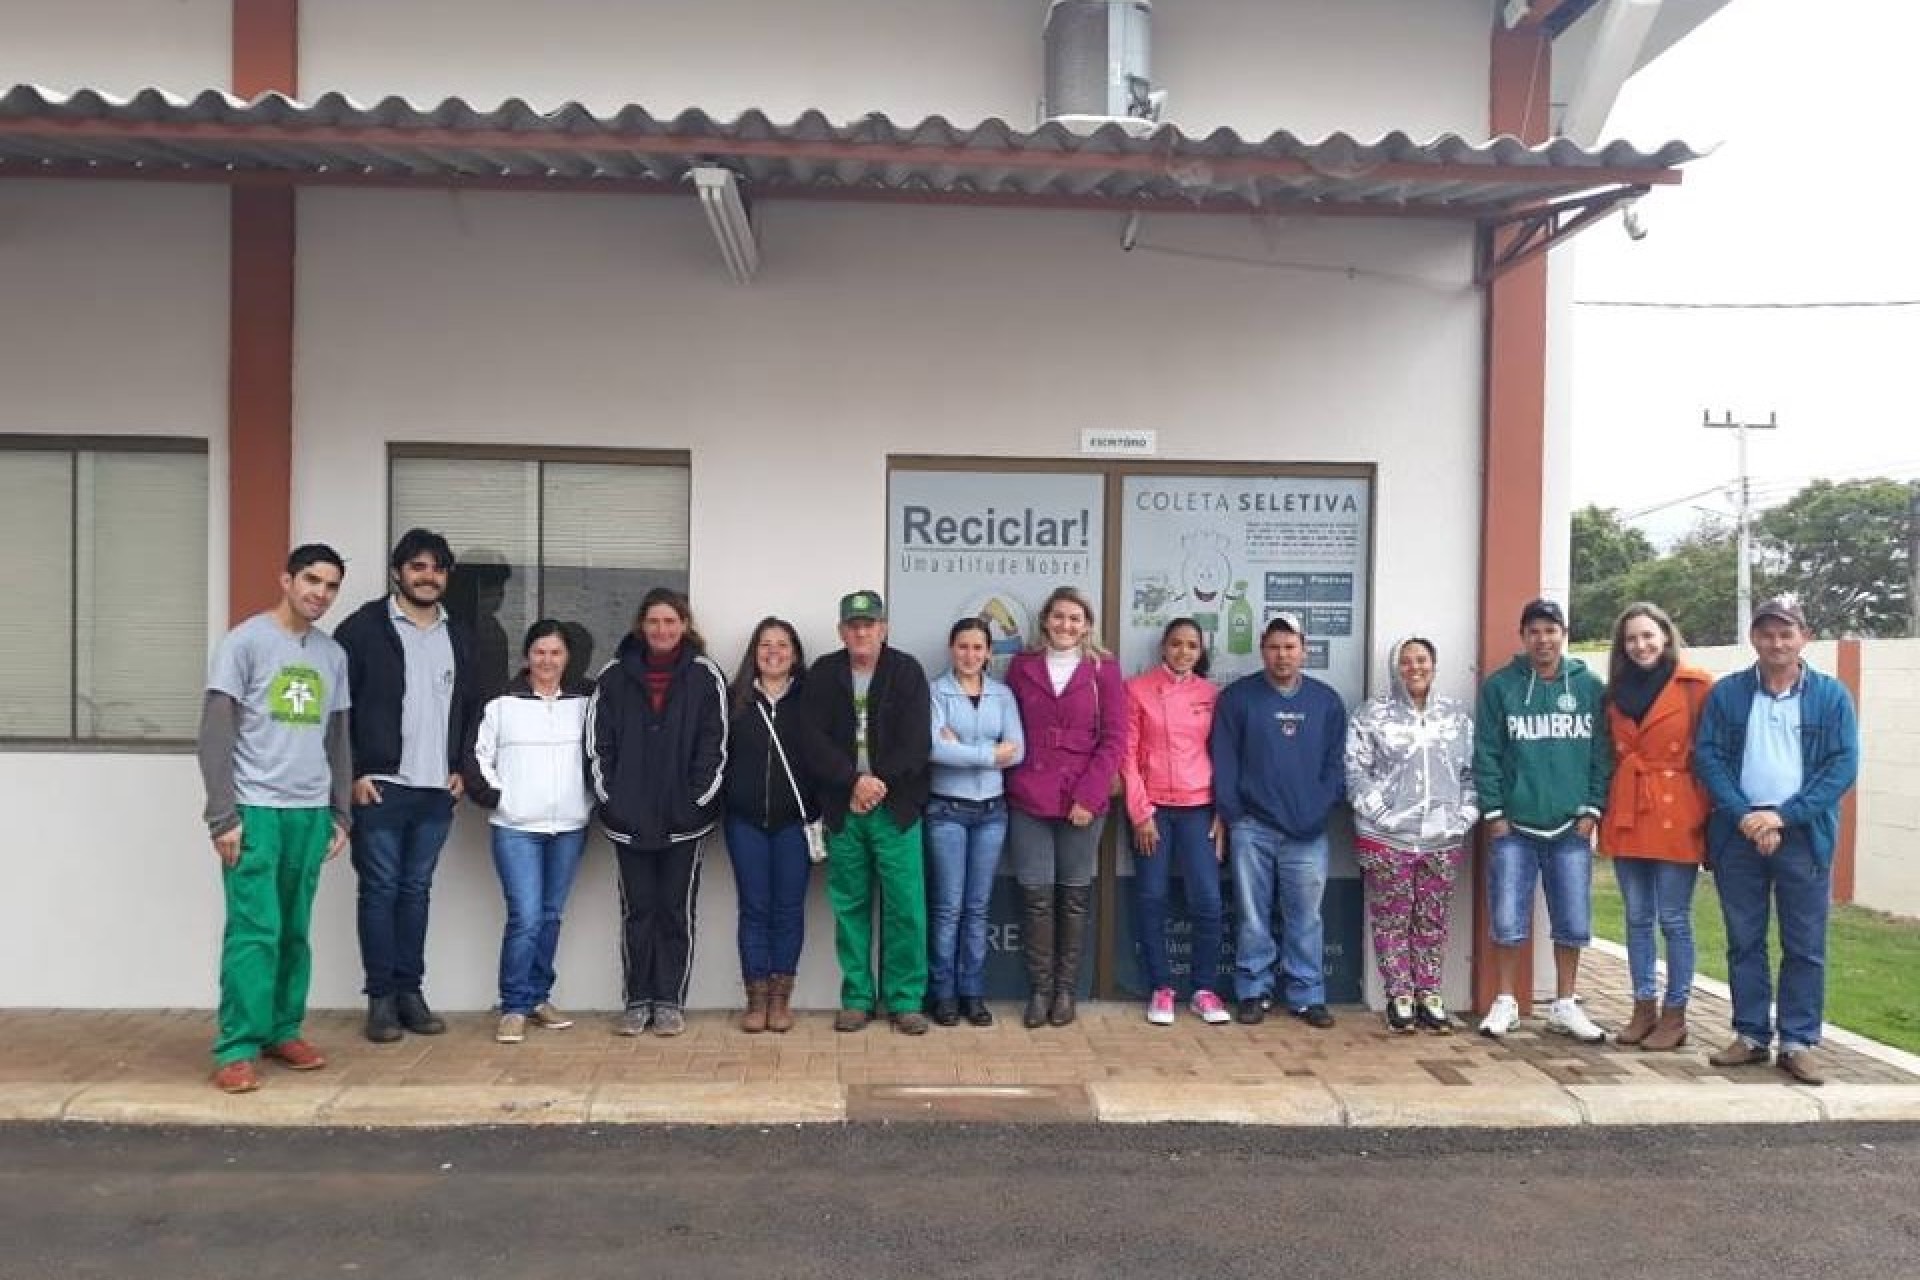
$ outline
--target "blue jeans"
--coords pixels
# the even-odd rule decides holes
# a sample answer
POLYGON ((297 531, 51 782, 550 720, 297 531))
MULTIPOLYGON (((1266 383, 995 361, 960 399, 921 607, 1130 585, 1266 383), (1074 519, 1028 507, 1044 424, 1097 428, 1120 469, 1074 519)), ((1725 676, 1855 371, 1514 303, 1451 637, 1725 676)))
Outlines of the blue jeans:
POLYGON ((1160 844, 1155 856, 1147 857, 1135 850, 1133 886, 1136 917, 1136 944, 1143 974, 1149 990, 1173 986, 1171 946, 1167 936, 1171 879, 1176 864, 1183 879, 1192 934, 1191 979, 1193 990, 1213 990, 1217 982, 1223 931, 1220 871, 1211 834, 1213 809, 1205 805, 1186 807, 1158 806, 1153 817, 1160 844))
POLYGON ((1772 1045, 1774 987, 1768 961, 1769 908, 1778 911, 1781 956, 1777 988, 1779 1049, 1788 1052, 1819 1045, 1823 1020, 1826 940, 1830 900, 1831 866, 1815 860, 1805 828, 1790 828, 1777 852, 1765 857, 1739 834, 1712 852, 1713 872, 1725 922, 1734 1030, 1749 1043, 1764 1047, 1772 1045))
POLYGON ((1321 909, 1328 867, 1328 842, 1325 834, 1305 840, 1291 838, 1254 818, 1244 818, 1231 826, 1229 845, 1238 916, 1235 976, 1236 995, 1243 1000, 1278 994, 1290 1008, 1297 1009, 1325 1002, 1323 931, 1321 909), (1273 918, 1277 905, 1282 927, 1280 944, 1274 939, 1273 918), (1275 983, 1276 959, 1285 982, 1275 983))
POLYGON ((1490 842, 1488 895, 1492 940, 1497 946, 1517 946, 1529 940, 1536 883, 1544 885, 1553 943, 1560 946, 1585 947, 1590 942, 1592 845, 1588 839, 1572 828, 1555 837, 1534 836, 1514 829, 1490 842))
POLYGON ((367 997, 378 998, 420 991, 424 975, 424 949, 432 881, 439 856, 451 826, 455 798, 445 789, 408 787, 392 783, 376 783, 382 801, 377 805, 354 805, 350 855, 358 878, 357 924, 367 997))
POLYGON ((994 880, 1008 829, 1007 811, 1003 797, 980 801, 957 800, 936 796, 930 798, 924 812, 928 874, 929 966, 929 994, 933 999, 983 998, 987 947, 988 913, 994 880))
POLYGON ((555 978, 553 967, 565 905, 584 851, 586 836, 585 828, 546 834, 493 825, 490 829, 493 862, 503 890, 507 912, 499 962, 499 1000, 501 1013, 530 1014, 538 1005, 550 999, 555 978))
POLYGON ((775 975, 795 975, 804 939, 805 902, 811 870, 803 824, 793 823, 769 832, 756 824, 729 814, 724 821, 726 843, 735 878, 738 912, 737 941, 743 982, 758 982, 775 975))
POLYGON ((1630 975, 1635 1000, 1653 1000, 1657 994, 1655 924, 1666 941, 1667 975, 1664 1003, 1669 1006, 1686 1005, 1695 969, 1695 951, 1691 917, 1693 896, 1699 868, 1696 864, 1616 855, 1612 860, 1624 907, 1630 975))

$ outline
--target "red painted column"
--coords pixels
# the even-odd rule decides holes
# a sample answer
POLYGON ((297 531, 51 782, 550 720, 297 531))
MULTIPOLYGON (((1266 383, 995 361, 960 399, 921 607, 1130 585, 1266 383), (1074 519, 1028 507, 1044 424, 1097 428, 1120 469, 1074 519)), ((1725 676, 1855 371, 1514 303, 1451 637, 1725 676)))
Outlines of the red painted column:
MULTIPOLYGON (((229 614, 235 622, 270 604, 290 541, 294 284, 296 196, 293 188, 234 188, 230 191, 229 506, 229 614)), ((296 94, 298 0, 232 0, 233 92, 248 99, 269 91, 296 94)))
MULTIPOLYGON (((1544 255, 1504 274, 1486 288, 1481 563, 1479 599, 1479 662, 1483 677, 1505 663, 1516 649, 1519 608, 1540 591, 1545 429, 1547 279, 1544 255)), ((1495 28, 1490 49, 1490 131, 1537 143, 1547 136, 1552 45, 1543 31, 1533 27, 1511 32, 1495 28)), ((1475 933, 1472 987, 1474 1008, 1484 1010, 1496 995, 1491 956, 1491 920, 1486 893, 1484 838, 1474 857, 1475 933)), ((1529 1008, 1530 962, 1516 995, 1529 1008)))
MULTIPOLYGON (((1853 903, 1855 894, 1858 794, 1860 789, 1858 785, 1848 790, 1841 802, 1840 823, 1832 870, 1831 895, 1834 903, 1853 903)), ((1837 643, 1837 676, 1852 697, 1864 738, 1864 724, 1869 713, 1862 696, 1862 644, 1858 638, 1842 638, 1837 643)))

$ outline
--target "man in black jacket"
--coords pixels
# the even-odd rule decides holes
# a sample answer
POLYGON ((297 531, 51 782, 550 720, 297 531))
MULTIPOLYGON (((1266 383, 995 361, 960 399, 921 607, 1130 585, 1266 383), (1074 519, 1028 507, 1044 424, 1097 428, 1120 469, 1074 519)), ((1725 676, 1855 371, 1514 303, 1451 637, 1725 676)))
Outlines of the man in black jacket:
POLYGON ((826 890, 835 917, 837 953, 843 977, 836 1031, 861 1031, 882 1003, 897 1031, 918 1036, 929 1028, 922 1008, 926 984, 926 913, 921 814, 927 796, 931 730, 930 691, 923 671, 916 659, 888 645, 884 602, 876 591, 856 591, 841 599, 839 634, 845 648, 820 658, 811 669, 803 693, 810 714, 833 745, 836 768, 819 792, 831 841, 826 890), (877 995, 872 968, 872 918, 875 887, 879 892, 881 919, 880 983, 877 995))
POLYGON ((354 709, 350 724, 354 775, 352 861, 358 877, 358 933, 369 1005, 364 1034, 374 1042, 398 1041, 404 1028, 417 1034, 438 1034, 446 1028, 423 997, 424 953, 432 878, 462 789, 461 758, 477 711, 472 637, 441 605, 455 557, 443 536, 417 527, 404 533, 390 557, 393 592, 364 604, 336 628, 335 638, 346 651, 354 709))

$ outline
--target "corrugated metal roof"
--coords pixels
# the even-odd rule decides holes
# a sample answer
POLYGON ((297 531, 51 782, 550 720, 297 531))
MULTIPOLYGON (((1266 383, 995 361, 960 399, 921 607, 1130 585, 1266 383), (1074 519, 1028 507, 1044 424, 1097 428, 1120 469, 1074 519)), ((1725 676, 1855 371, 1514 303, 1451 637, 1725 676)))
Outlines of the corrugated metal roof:
POLYGON ((1533 147, 1506 136, 1477 144, 1450 134, 1422 142, 1398 131, 1367 142, 1340 132, 1312 142, 1283 131, 1252 141, 1224 128, 1195 138, 1168 124, 1142 136, 1114 124, 1082 134, 1053 122, 1025 132, 995 118, 964 127, 937 116, 906 124, 875 114, 838 124, 814 110, 782 124, 757 109, 723 121, 697 109, 661 119, 634 105, 602 116, 575 102, 544 112, 514 98, 485 111, 457 98, 427 108, 393 96, 367 107, 334 92, 303 103, 272 93, 249 101, 211 90, 185 100, 151 88, 122 99, 85 89, 67 95, 20 85, 0 96, 0 175, 604 190, 677 190, 694 164, 719 164, 735 170, 753 195, 1004 204, 1369 213, 1485 218, 1579 193, 1671 183, 1697 152, 1676 141, 1649 153, 1621 141, 1593 151, 1562 139, 1533 147))

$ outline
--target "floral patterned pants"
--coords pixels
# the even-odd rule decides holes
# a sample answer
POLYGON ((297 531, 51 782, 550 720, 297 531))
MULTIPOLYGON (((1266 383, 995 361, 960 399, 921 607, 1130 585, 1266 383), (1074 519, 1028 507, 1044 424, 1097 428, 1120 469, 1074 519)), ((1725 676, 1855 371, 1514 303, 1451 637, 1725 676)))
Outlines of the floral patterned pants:
POLYGON ((1459 846, 1428 852, 1402 851, 1362 837, 1355 839, 1355 856, 1363 874, 1376 959, 1387 999, 1439 990, 1453 884, 1463 851, 1459 846))

